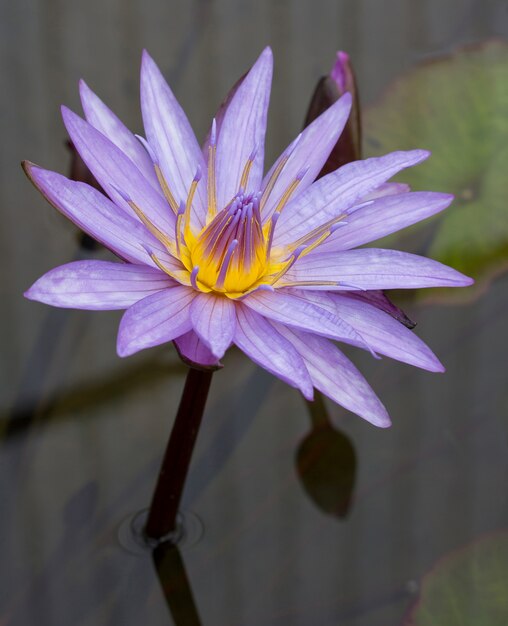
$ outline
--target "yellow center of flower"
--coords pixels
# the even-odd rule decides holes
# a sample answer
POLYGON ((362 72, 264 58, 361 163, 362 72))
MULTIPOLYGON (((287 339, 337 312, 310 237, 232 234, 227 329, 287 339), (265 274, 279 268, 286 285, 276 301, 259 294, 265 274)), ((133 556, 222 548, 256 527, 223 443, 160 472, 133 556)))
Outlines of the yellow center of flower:
POLYGON ((176 217, 174 241, 158 229, 133 202, 127 200, 139 218, 150 231, 183 266, 181 270, 171 270, 164 265, 153 252, 148 251, 152 259, 160 269, 176 280, 203 292, 213 292, 235 299, 243 296, 259 288, 273 289, 273 286, 292 286, 297 284, 281 280, 290 267, 301 257, 309 253, 329 236, 344 216, 339 217, 313 230, 297 241, 278 250, 272 250, 273 235, 280 213, 292 196, 307 170, 298 173, 275 203, 270 203, 271 211, 263 220, 262 212, 290 155, 290 150, 280 158, 262 192, 246 193, 249 176, 255 157, 255 150, 245 164, 239 184, 239 190, 224 208, 217 211, 215 172, 215 124, 213 125, 208 152, 207 193, 207 213, 205 226, 197 234, 191 226, 191 214, 195 193, 202 174, 199 169, 191 184, 186 202, 178 206, 158 164, 155 169, 163 192, 176 217))
POLYGON ((246 292, 264 276, 267 264, 266 242, 263 234, 259 204, 260 194, 255 195, 239 192, 228 206, 221 210, 201 232, 194 244, 190 246, 190 257, 193 268, 198 267, 197 282, 216 292, 233 294, 246 292))

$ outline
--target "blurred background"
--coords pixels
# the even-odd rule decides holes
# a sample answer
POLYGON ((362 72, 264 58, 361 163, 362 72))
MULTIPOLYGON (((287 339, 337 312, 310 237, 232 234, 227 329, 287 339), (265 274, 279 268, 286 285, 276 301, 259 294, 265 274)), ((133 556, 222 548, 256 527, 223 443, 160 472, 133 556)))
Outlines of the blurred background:
POLYGON ((208 626, 398 626, 508 624, 508 478, 507 268, 508 255, 507 154, 508 138, 508 6, 505 0, 317 0, 3 0, 0 4, 1 130, 0 161, 1 253, 0 472, 1 626, 203 625, 208 626), (447 366, 446 375, 434 375, 352 350, 347 351, 385 403, 393 419, 392 429, 380 430, 328 402, 309 409, 297 391, 274 379, 232 349, 214 380, 184 497, 187 533, 179 552, 144 552, 129 535, 129 520, 148 505, 186 373, 171 345, 120 360, 114 345, 121 312, 98 313, 58 310, 24 300, 22 294, 43 272, 76 258, 109 258, 105 251, 80 245, 77 230, 37 195, 18 165, 23 158, 68 173, 70 157, 58 107, 63 103, 80 112, 77 84, 82 77, 133 131, 142 133, 138 81, 141 49, 146 47, 160 66, 201 138, 225 93, 268 43, 275 52, 275 72, 269 120, 267 160, 271 161, 300 130, 317 80, 331 69, 337 49, 348 51, 356 71, 364 113, 365 155, 419 146, 435 152, 429 163, 402 178, 418 189, 452 191, 458 199, 448 213, 389 244, 446 261, 478 278, 478 285, 457 298, 445 293, 396 300, 418 324, 416 330, 447 366))

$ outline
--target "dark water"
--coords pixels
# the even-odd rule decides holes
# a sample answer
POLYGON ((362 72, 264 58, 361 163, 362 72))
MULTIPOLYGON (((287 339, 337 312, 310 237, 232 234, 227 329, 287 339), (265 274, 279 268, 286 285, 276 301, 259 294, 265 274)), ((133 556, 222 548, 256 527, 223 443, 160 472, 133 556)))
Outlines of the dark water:
POLYGON ((421 579, 438 559, 487 532, 508 526, 507 474, 508 470, 507 278, 500 277, 478 300, 462 307, 409 306, 409 315, 418 321, 418 330, 448 367, 443 377, 384 360, 380 363, 363 354, 350 352, 389 409, 395 425, 381 431, 329 403, 330 424, 323 423, 323 406, 312 413, 297 392, 255 367, 241 353, 230 351, 215 379, 183 500, 190 532, 180 551, 143 552, 119 537, 130 518, 147 506, 186 373, 172 348, 154 349, 122 361, 115 355, 115 331, 121 314, 55 310, 23 300, 21 293, 44 271, 75 258, 108 258, 106 252, 80 249, 75 229, 51 210, 25 180, 17 164, 23 157, 64 172, 69 165, 57 106, 63 102, 77 109, 77 80, 82 76, 132 128, 140 130, 137 77, 141 47, 147 47, 162 67, 200 136, 225 92, 268 42, 274 47, 276 70, 271 109, 268 155, 272 157, 299 131, 316 78, 327 71, 338 48, 351 52, 365 103, 374 102, 387 82, 422 58, 451 50, 455 45, 508 34, 506 4, 497 0, 238 1, 230 0, 181 2, 19 0, 0 4, 0 36, 3 93, 1 103, 2 140, 0 177, 2 265, 0 436, 1 541, 0 626, 134 625, 279 626, 398 626, 418 593, 421 579))

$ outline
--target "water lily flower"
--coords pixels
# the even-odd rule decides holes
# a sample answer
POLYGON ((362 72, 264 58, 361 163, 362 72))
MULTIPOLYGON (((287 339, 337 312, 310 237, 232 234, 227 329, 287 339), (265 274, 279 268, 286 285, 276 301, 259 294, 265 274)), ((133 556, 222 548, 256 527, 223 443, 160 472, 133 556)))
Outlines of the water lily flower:
POLYGON ((416 335, 361 295, 372 290, 469 285, 473 281, 449 267, 423 257, 397 251, 360 246, 433 215, 451 204, 452 195, 429 192, 379 193, 386 181, 403 169, 418 164, 430 155, 424 150, 403 151, 348 164, 316 180, 348 118, 352 97, 347 93, 320 115, 290 144, 264 176, 264 143, 273 64, 271 51, 267 47, 244 78, 237 83, 213 121, 205 145, 201 148, 183 111, 153 60, 145 51, 141 69, 141 105, 146 138, 134 136, 83 82, 80 87, 85 120, 64 107, 62 116, 72 142, 104 192, 26 162, 24 171, 52 205, 120 258, 120 262, 89 260, 70 263, 49 271, 25 293, 28 298, 59 307, 101 310, 126 309, 120 324, 117 347, 120 357, 173 340, 183 358, 206 367, 215 364, 233 343, 255 362, 312 399, 314 387, 347 409, 381 427, 391 424, 385 408, 356 368, 333 342, 339 341, 431 371, 443 371, 442 364, 416 335))

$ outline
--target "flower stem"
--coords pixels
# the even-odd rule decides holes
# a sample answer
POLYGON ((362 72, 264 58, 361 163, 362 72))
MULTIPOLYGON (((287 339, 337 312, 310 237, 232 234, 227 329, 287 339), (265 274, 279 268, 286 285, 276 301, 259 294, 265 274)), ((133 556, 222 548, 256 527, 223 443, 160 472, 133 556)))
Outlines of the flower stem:
POLYGON ((306 401, 312 425, 313 430, 322 427, 331 426, 330 420, 323 395, 318 390, 314 390, 314 401, 306 401))
POLYGON ((188 372, 183 392, 176 417, 167 446, 153 496, 144 531, 145 536, 149 539, 161 540, 176 529, 176 519, 194 447, 199 430, 211 382, 213 371, 190 368, 188 372))

